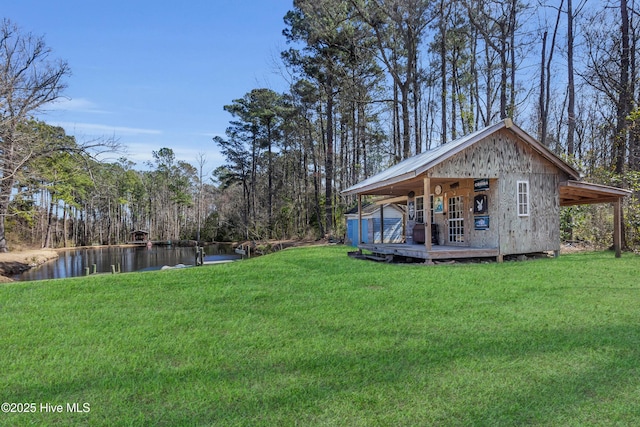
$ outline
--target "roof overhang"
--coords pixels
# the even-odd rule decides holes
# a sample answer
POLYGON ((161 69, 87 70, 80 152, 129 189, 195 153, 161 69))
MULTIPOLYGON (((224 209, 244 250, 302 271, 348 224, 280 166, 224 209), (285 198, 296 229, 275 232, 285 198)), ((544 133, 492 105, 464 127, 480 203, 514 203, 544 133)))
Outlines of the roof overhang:
POLYGON ((394 204, 407 204, 408 200, 408 196, 404 195, 406 196, 401 196, 386 198, 382 198, 378 200, 377 199, 374 203, 379 205, 394 204))
POLYGON ((397 195, 401 194, 408 188, 412 188, 412 185, 408 183, 415 179, 417 174, 413 171, 407 173, 384 180, 371 183, 372 184, 359 186, 358 188, 352 189, 354 187, 344 190, 342 193, 346 195, 356 194, 379 195, 397 195))
POLYGON ((616 202, 622 198, 631 195, 631 191, 603 185, 571 180, 560 183, 559 189, 560 199, 560 206, 568 206, 588 204, 607 203, 616 202))

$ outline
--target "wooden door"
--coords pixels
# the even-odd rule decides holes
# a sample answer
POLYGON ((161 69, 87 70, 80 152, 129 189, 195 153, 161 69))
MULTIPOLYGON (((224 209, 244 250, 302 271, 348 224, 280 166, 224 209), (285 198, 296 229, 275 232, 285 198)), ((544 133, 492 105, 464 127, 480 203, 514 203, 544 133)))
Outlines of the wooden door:
POLYGON ((464 196, 455 196, 448 198, 448 215, 447 238, 447 242, 451 244, 462 244, 465 242, 464 205, 464 196))

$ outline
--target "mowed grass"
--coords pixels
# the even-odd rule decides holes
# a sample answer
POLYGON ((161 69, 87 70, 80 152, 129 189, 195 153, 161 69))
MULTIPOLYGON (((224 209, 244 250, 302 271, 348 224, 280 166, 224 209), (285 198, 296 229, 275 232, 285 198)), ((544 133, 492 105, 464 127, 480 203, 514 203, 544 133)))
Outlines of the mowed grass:
POLYGON ((385 426, 640 425, 640 257, 628 254, 617 260, 611 252, 564 255, 559 258, 524 262, 430 266, 379 264, 347 258, 347 247, 336 246, 293 249, 237 263, 178 270, 0 285, 0 401, 17 403, 36 403, 36 413, 0 413, 0 425, 187 426, 385 426), (67 403, 89 404, 90 412, 68 413, 67 403), (64 405, 63 413, 46 412, 40 404, 64 405))

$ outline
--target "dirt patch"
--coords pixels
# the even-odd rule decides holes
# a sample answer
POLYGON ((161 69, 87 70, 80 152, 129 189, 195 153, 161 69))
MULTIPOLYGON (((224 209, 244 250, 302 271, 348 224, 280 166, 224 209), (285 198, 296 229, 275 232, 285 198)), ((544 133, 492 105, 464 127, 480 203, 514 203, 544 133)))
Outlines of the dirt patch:
POLYGON ((58 257, 58 253, 54 250, 50 249, 39 249, 35 250, 29 250, 4 253, 0 253, 0 282, 12 281, 9 277, 23 272, 31 268, 42 264, 58 257))
POLYGON ((320 245, 324 245, 332 243, 337 243, 332 240, 326 238, 324 239, 319 239, 315 240, 311 239, 298 239, 278 240, 256 241, 247 241, 235 243, 233 246, 235 248, 250 249, 252 255, 263 255, 274 252, 293 247, 320 245))
POLYGON ((580 252, 585 252, 603 250, 606 248, 594 245, 588 242, 572 241, 566 241, 561 243, 560 254, 566 254, 580 252))

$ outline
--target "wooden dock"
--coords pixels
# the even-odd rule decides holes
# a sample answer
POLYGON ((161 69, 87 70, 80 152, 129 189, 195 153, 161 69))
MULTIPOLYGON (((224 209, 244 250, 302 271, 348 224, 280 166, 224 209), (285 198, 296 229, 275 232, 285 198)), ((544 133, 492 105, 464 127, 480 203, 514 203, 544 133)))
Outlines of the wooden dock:
POLYGON ((126 243, 129 245, 133 245, 144 246, 148 245, 149 242, 151 242, 152 246, 170 246, 175 243, 169 240, 164 240, 150 241, 144 240, 146 241, 130 241, 126 243))

